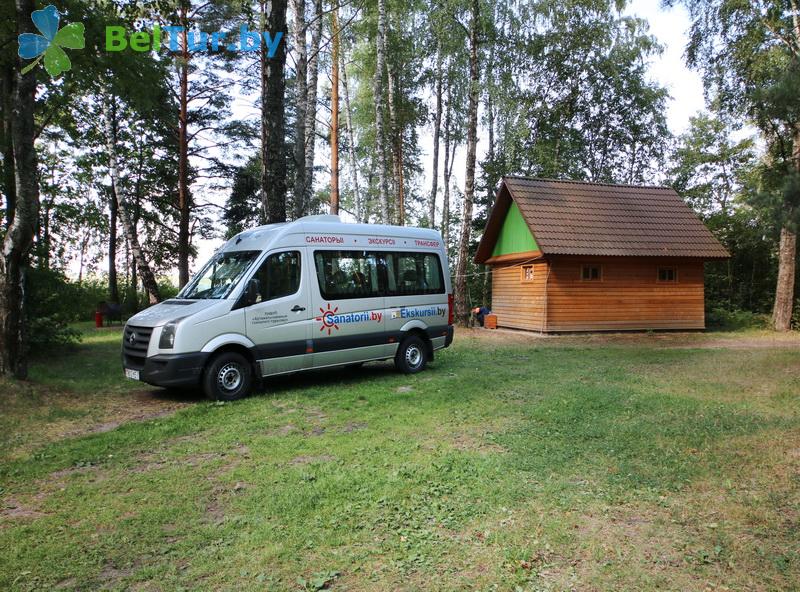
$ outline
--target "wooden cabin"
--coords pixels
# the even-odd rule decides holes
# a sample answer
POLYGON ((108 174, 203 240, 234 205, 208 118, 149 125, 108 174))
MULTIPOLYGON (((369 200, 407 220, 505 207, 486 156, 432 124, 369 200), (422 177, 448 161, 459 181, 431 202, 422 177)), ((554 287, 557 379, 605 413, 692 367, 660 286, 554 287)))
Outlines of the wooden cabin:
POLYGON ((617 185, 504 176, 474 261, 492 267, 492 307, 499 327, 545 332, 672 329, 704 329, 704 261, 728 258, 729 254, 673 189, 665 187, 617 185))

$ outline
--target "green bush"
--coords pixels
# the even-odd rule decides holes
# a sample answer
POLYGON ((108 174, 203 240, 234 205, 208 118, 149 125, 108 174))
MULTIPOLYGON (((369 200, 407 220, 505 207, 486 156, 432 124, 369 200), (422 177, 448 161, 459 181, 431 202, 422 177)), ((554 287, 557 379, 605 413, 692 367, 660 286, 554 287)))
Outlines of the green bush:
POLYGON ((26 302, 27 306, 26 312, 31 349, 35 351, 51 346, 77 342, 80 337, 79 332, 69 327, 69 324, 79 319, 78 305, 81 296, 78 289, 62 273, 44 269, 31 268, 27 272, 26 280, 27 296, 26 302))
POLYGON ((769 327, 769 315, 738 309, 731 309, 720 307, 713 307, 706 312, 706 325, 710 328, 715 328, 735 330, 744 329, 763 329, 769 327))

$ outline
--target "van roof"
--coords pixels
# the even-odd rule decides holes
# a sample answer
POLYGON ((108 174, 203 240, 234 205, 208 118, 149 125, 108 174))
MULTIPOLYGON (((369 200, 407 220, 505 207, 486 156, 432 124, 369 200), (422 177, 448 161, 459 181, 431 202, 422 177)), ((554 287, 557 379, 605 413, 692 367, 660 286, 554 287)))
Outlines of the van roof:
POLYGON ((313 215, 300 218, 291 222, 264 225, 241 232, 225 243, 221 250, 226 251, 249 250, 263 250, 268 248, 279 239, 292 234, 306 235, 310 234, 340 236, 397 237, 441 241, 441 235, 433 229, 397 226, 354 223, 345 223, 336 215, 313 215))

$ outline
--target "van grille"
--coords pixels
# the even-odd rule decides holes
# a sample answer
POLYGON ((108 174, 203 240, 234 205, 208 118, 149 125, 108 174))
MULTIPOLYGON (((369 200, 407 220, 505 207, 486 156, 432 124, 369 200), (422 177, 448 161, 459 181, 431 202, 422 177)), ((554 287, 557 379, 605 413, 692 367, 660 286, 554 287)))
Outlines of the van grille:
POLYGON ((126 325, 123 337, 123 354, 125 366, 134 369, 142 369, 144 366, 150 340, 153 329, 148 327, 138 327, 126 325))

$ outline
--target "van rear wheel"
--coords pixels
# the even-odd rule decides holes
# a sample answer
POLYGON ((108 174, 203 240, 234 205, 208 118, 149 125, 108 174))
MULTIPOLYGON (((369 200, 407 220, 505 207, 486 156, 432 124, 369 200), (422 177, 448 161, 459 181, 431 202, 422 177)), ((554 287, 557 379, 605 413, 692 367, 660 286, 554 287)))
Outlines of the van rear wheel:
POLYGON ((428 360, 428 348, 422 339, 418 336, 412 335, 403 340, 398 348, 395 358, 395 365, 398 370, 406 374, 411 374, 419 372, 423 370, 427 364, 428 360))
POLYGON ((214 357, 207 367, 203 377, 203 388, 206 395, 209 399, 221 401, 233 401, 247 396, 250 392, 253 380, 250 362, 243 356, 235 352, 224 352, 214 357))

